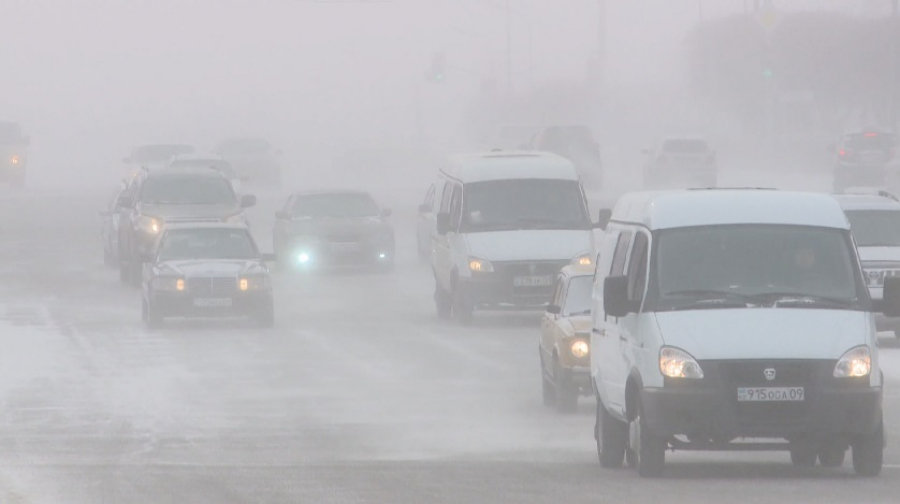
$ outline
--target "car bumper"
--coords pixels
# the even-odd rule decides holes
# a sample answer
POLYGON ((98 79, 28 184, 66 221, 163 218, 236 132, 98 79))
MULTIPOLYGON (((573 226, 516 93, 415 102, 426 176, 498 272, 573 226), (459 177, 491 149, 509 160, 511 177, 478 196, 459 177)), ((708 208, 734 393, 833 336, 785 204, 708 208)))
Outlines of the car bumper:
POLYGON ((467 278, 461 278, 459 286, 466 302, 473 306, 497 307, 505 306, 525 308, 545 306, 549 301, 553 291, 553 279, 563 266, 569 265, 569 260, 563 261, 549 261, 502 263, 494 263, 494 272, 477 274, 467 278), (517 286, 517 278, 543 278, 541 285, 517 286))
POLYGON ((152 294, 151 301, 155 310, 163 317, 236 317, 253 315, 269 309, 273 306, 273 297, 271 291, 261 291, 259 292, 246 292, 227 295, 193 295, 189 293, 183 293, 157 292, 152 294), (221 300, 230 300, 225 302, 221 300))
POLYGON ((576 366, 577 367, 563 368, 562 372, 566 373, 566 377, 570 384, 577 389, 580 395, 585 396, 593 395, 593 391, 591 379, 590 370, 588 367, 576 366))
MULTIPOLYGON (((804 401, 788 402, 742 402, 737 400, 737 386, 727 378, 708 376, 694 384, 683 382, 674 387, 646 388, 641 392, 643 414, 651 430, 661 436, 686 435, 693 441, 726 442, 740 437, 753 438, 782 438, 789 439, 801 437, 829 438, 870 434, 876 430, 882 412, 882 388, 868 386, 868 378, 862 383, 839 385, 804 384, 804 401)), ((772 387, 791 386, 781 382, 772 387)), ((753 383, 746 386, 767 386, 762 384, 753 383)))

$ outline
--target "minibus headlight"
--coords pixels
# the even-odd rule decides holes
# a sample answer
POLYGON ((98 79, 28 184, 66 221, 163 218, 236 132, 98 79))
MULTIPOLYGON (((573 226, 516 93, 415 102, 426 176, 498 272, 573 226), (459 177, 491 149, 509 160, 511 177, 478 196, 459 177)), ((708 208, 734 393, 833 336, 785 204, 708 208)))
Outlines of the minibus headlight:
POLYGON ((489 261, 475 257, 469 257, 469 262, 468 262, 470 270, 475 273, 486 273, 493 272, 494 270, 492 265, 489 261))
POLYGON ((839 360, 834 368, 833 375, 836 378, 853 377, 864 377, 869 375, 871 371, 871 353, 868 347, 863 345, 852 348, 846 352, 839 360))
POLYGON ((691 355, 684 351, 674 347, 662 347, 659 356, 659 364, 661 373, 666 377, 677 378, 700 379, 705 376, 699 364, 691 355))
POLYGON ((593 261, 590 253, 586 253, 578 256, 572 259, 571 262, 572 265, 583 266, 591 266, 593 263, 593 261))
POLYGON ((579 339, 572 341, 570 348, 573 356, 577 358, 583 358, 589 354, 589 345, 586 341, 579 339))

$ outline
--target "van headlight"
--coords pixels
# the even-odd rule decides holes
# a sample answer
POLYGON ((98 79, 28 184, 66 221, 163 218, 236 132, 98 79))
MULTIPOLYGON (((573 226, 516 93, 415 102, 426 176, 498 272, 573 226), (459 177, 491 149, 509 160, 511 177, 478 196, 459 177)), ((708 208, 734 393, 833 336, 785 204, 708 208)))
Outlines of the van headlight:
POLYGON ((468 263, 470 271, 477 273, 489 273, 494 271, 492 264, 487 260, 475 257, 469 257, 468 263))
POLYGON ((570 348, 572 355, 577 358, 583 358, 589 354, 589 345, 586 341, 578 339, 572 342, 570 348))
POLYGON ((659 356, 659 365, 661 373, 666 377, 677 378, 700 379, 705 376, 699 364, 691 355, 684 351, 674 347, 662 347, 659 356))
POLYGON ((571 260, 571 265, 582 266, 590 266, 594 263, 590 253, 585 253, 576 257, 571 260))
POLYGON ((871 371, 871 353, 868 347, 864 345, 852 348, 846 352, 839 360, 834 368, 833 375, 836 378, 853 377, 864 377, 869 375, 871 371))
POLYGON ((158 234, 162 226, 161 221, 155 218, 146 216, 140 216, 137 223, 139 229, 146 233, 151 234, 158 234))

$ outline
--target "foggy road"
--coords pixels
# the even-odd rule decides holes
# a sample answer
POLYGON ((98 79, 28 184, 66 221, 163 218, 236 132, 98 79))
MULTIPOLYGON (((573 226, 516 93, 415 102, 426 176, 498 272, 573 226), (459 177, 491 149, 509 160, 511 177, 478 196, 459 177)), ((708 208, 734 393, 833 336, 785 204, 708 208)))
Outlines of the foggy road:
MULTIPOLYGON (((883 337, 882 365, 888 382, 884 403, 888 441, 883 475, 873 479, 854 479, 848 460, 841 469, 793 468, 787 452, 739 453, 677 452, 668 456, 665 478, 641 481, 632 470, 601 470, 592 438, 594 400, 582 399, 576 415, 561 415, 541 405, 537 352, 538 313, 480 313, 470 328, 437 320, 431 299, 433 284, 428 266, 416 259, 414 245, 415 196, 394 204, 399 260, 392 274, 349 272, 310 276, 275 274, 276 324, 272 330, 232 321, 169 321, 162 330, 150 332, 141 325, 139 291, 119 284, 117 272, 102 265, 96 214, 106 194, 99 192, 48 189, 0 193, 0 280, 0 449, 0 502, 553 502, 648 502, 664 495, 670 502, 697 502, 715 494, 719 501, 762 502, 893 501, 900 490, 900 454, 893 443, 900 435, 900 344, 883 337)), ((270 248, 271 216, 282 195, 260 193, 260 205, 249 214, 262 249, 270 248)))

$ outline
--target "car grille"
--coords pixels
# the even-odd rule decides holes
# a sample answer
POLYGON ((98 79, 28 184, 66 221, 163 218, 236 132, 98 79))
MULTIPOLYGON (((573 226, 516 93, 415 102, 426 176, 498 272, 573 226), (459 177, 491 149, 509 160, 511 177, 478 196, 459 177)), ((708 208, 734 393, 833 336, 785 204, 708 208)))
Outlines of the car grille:
POLYGON ((237 291, 237 279, 234 277, 199 277, 197 278, 188 278, 187 283, 188 291, 191 295, 200 297, 229 296, 233 294, 237 291))

